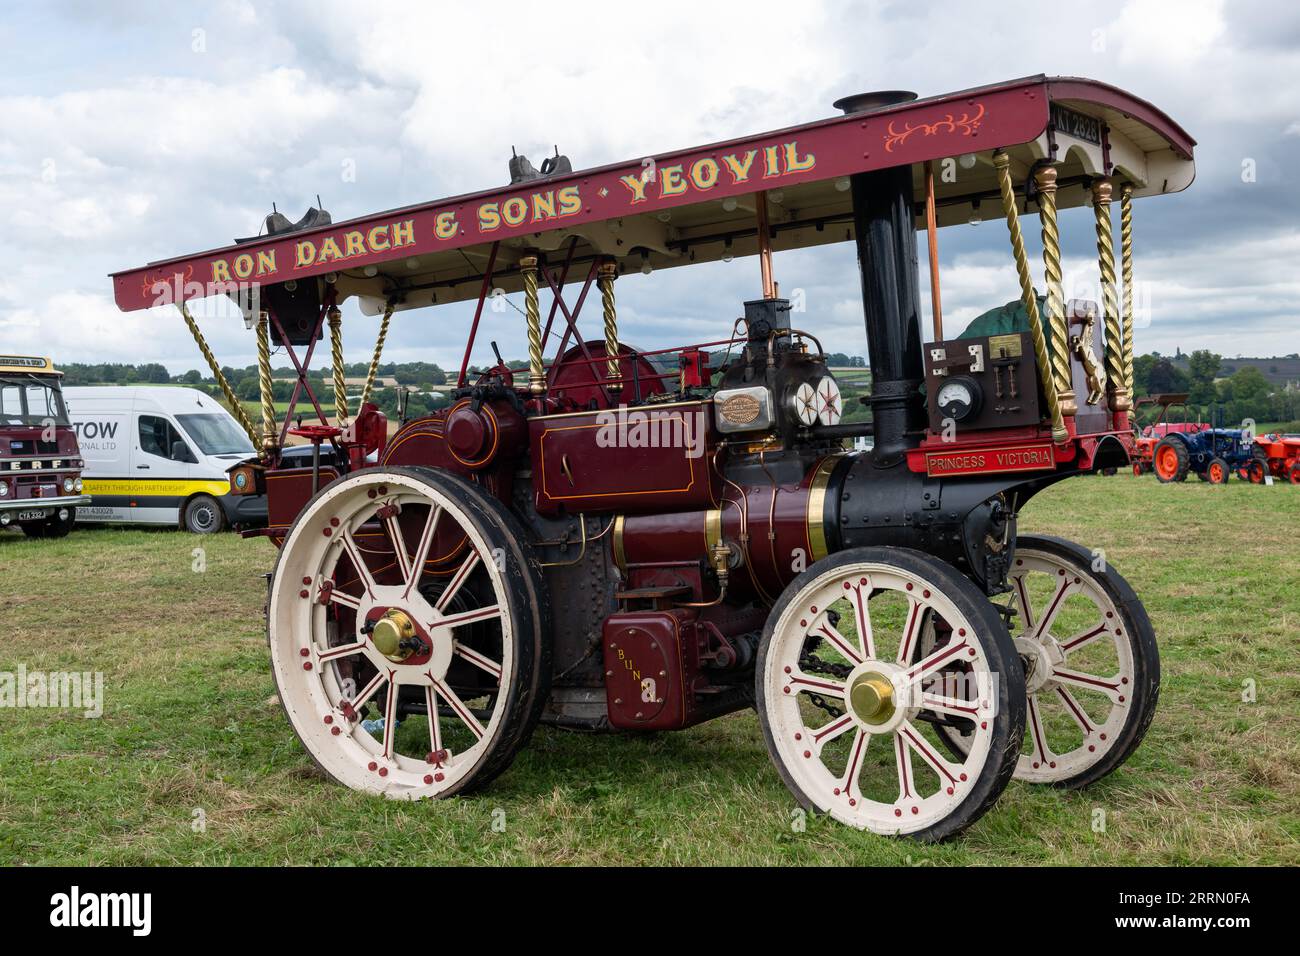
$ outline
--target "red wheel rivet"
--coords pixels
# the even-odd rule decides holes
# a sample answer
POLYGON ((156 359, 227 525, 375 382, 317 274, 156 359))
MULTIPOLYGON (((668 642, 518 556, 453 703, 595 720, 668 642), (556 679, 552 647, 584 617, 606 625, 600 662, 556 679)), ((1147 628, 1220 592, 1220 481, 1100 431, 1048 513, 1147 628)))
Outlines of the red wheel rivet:
POLYGON ((336 736, 341 734, 341 729, 336 726, 331 729, 331 734, 336 736))
POLYGON ((841 794, 840 787, 839 789, 838 787, 833 789, 833 795, 837 796, 841 794))
POLYGON ((910 591, 913 590, 913 584, 909 582, 909 583, 906 584, 906 590, 910 591))
POLYGON ((303 669, 306 671, 311 671, 313 668, 312 662, 308 661, 303 663, 303 669))
POLYGON ((1064 576, 1066 572, 1065 571, 1064 569, 1059 569, 1058 571, 1058 575, 1063 576, 1064 576))
POLYGON ((847 590, 851 588, 851 584, 849 581, 845 581, 843 584, 843 588, 847 590))
POLYGON ((368 770, 372 771, 372 772, 376 770, 378 766, 376 762, 372 761, 368 765, 368 770))
POLYGON ((1121 679, 1121 683, 1126 684, 1129 682, 1127 677, 1122 677, 1121 679))
POLYGON ((383 495, 387 494, 388 490, 386 486, 380 486, 378 489, 378 494, 383 495))
POLYGON ((849 798, 849 804, 851 807, 856 806, 857 801, 853 798, 849 798))
POLYGON ((310 650, 307 648, 301 648, 299 653, 301 657, 308 657, 310 654, 310 650))
POLYGON ((333 723, 333 715, 326 715, 323 719, 325 724, 329 725, 333 723))
POLYGON ((968 652, 969 656, 973 657, 977 656, 977 652, 975 648, 970 648, 968 652))
POLYGON ((426 762, 430 763, 434 763, 436 761, 436 757, 435 753, 431 752, 426 756, 426 762))
POLYGON ((960 781, 965 782, 967 779, 967 774, 963 773, 962 772, 959 776, 960 781))
POLYGON ((1040 765, 1037 761, 1032 764, 1033 769, 1039 769, 1040 765))
POLYGON ((382 777, 386 777, 388 774, 388 768, 384 767, 379 769, 378 774, 382 777))
POLYGON ((926 590, 923 590, 923 598, 929 598, 931 593, 928 589, 924 589, 926 590))
POLYGON ((300 590, 300 598, 304 598, 304 599, 309 597, 309 591, 305 589, 300 590))
POLYGON ((331 526, 335 527, 339 526, 340 522, 339 518, 335 516, 330 518, 330 522, 331 526))
POLYGON ((1089 745, 1088 748, 1089 752, 1095 752, 1095 745, 1089 745))
POLYGON ((1122 695, 1118 697, 1118 702, 1123 703, 1125 702, 1125 697, 1122 695))
POLYGON ((967 631, 963 628, 959 628, 958 632, 959 636, 965 636, 967 631))
POLYGON ((324 536, 328 537, 332 535, 332 530, 330 527, 326 527, 322 529, 322 531, 324 536))
POLYGON ((435 782, 442 782, 444 779, 444 774, 440 772, 434 775, 435 782))
POLYGON ((894 812, 896 816, 901 817, 902 813, 902 810, 898 808, 895 808, 894 812))
POLYGON ((1107 611, 1105 616, 1109 619, 1114 617, 1114 616, 1113 612, 1107 611))
POLYGON ((306 585, 310 585, 312 580, 309 576, 304 576, 302 579, 302 584, 306 585))
POLYGON ((983 721, 982 723, 981 721, 981 729, 987 729, 987 721, 983 721))
POLYGON ((435 781, 432 775, 426 774, 423 779, 425 784, 431 784, 435 781))
POLYGON ((950 786, 946 788, 946 792, 949 796, 954 794, 954 788, 950 786))
POLYGON ((1056 762, 1052 761, 1054 762, 1049 762, 1049 767, 1053 769, 1055 769, 1057 765, 1056 762))
POLYGON ((368 498, 373 499, 376 497, 376 491, 373 489, 368 489, 367 494, 368 498))
POLYGON ((811 752, 806 750, 803 754, 805 758, 811 758, 811 752))
POLYGON ((916 806, 912 806, 911 809, 912 814, 915 815, 919 814, 919 808, 916 806))
POLYGON ((1023 564, 1023 560, 1021 559, 1017 559, 1016 562, 1017 566, 1022 566, 1023 564))
POLYGON ((816 614, 817 612, 817 608, 818 607, 814 606, 810 609, 811 613, 816 614))
POLYGON ((807 627, 807 620, 805 619, 801 619, 800 623, 801 627, 807 627))
POLYGON ((788 694, 790 693, 790 689, 787 685, 787 687, 783 688, 784 693, 788 694))
POLYGON ((868 584, 868 579, 864 577, 860 579, 860 585, 864 586, 868 584))
POLYGON ((785 666, 784 668, 784 672, 788 674, 792 672, 792 670, 790 666, 785 666))
POLYGON ((1104 733, 1099 734, 1101 740, 1103 740, 1103 741, 1107 739, 1107 735, 1104 733))

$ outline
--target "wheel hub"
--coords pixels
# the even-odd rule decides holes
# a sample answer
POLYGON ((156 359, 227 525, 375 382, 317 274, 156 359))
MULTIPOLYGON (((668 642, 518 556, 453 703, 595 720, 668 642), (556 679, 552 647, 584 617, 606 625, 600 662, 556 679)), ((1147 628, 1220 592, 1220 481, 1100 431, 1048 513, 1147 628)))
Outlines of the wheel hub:
POLYGON ((371 633, 371 639, 375 646, 385 657, 394 662, 400 663, 405 661, 419 650, 423 643, 418 637, 415 623, 406 612, 396 608, 390 608, 375 623, 371 633))
POLYGON ((1022 636, 1013 639, 1024 670, 1027 694, 1034 694, 1054 683, 1052 678, 1053 670, 1065 661, 1065 655, 1058 641, 1049 634, 1039 639, 1022 636))
POLYGON ((864 723, 876 726, 886 724, 896 711, 894 689, 890 680, 883 675, 868 671, 857 676, 851 684, 849 691, 849 703, 856 717, 864 723))

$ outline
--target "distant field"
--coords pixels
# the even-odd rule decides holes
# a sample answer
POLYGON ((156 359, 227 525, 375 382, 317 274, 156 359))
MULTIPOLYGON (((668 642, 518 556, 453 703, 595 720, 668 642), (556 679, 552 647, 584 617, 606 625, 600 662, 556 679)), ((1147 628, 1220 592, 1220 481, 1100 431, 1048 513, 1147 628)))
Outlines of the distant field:
POLYGON ((1029 504, 1021 528, 1056 533, 1102 549, 1144 598, 1162 644, 1164 679, 1159 712, 1144 745, 1121 771, 1084 793, 1064 793, 1013 783, 994 809, 960 839, 935 848, 884 839, 815 819, 804 833, 791 828, 793 802, 770 764, 755 717, 747 712, 676 734, 593 737, 541 729, 511 768, 483 795, 451 801, 407 804, 360 796, 323 781, 279 712, 269 671, 261 610, 274 551, 266 542, 161 531, 79 530, 61 541, 29 541, 12 532, 0 534, 0 671, 97 670, 105 674, 105 711, 98 721, 52 710, 0 710, 0 864, 567 864, 1225 864, 1300 864, 1300 682, 1296 635, 1300 627, 1300 488, 1190 483, 1174 486, 1122 476, 1069 480, 1029 504), (1106 831, 1093 832, 1097 809, 1106 810, 1106 831), (199 547, 207 570, 194 571, 199 547), (1255 702, 1242 702, 1251 681, 1255 702))

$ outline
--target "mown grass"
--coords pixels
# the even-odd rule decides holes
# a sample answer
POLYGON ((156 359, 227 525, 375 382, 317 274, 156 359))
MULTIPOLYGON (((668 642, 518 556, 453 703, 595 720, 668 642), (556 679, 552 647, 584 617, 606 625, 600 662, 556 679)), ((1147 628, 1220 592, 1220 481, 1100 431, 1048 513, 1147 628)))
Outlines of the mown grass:
POLYGON ((274 552, 266 542, 227 535, 206 539, 171 531, 81 530, 58 542, 27 541, 10 532, 0 536, 0 671, 94 670, 105 673, 105 710, 97 721, 54 710, 0 710, 0 864, 888 864, 1299 864, 1300 849, 1300 670, 1296 634, 1300 626, 1300 488, 1189 483, 1175 487, 1123 476, 1069 480, 1025 508, 1021 529, 1057 533, 1103 550, 1143 596, 1160 638, 1165 672, 1159 712, 1144 745, 1123 769, 1084 793, 1066 793, 1013 783, 992 812, 958 840, 937 847, 879 838, 815 819, 799 831, 793 802, 771 766, 753 713, 740 714, 676 734, 594 737, 540 729, 509 771, 481 796, 408 805, 354 794, 322 780, 280 714, 268 668, 261 607, 274 552), (1243 701, 1244 682, 1254 682, 1254 702, 1243 701), (207 570, 193 570, 201 546, 207 570))

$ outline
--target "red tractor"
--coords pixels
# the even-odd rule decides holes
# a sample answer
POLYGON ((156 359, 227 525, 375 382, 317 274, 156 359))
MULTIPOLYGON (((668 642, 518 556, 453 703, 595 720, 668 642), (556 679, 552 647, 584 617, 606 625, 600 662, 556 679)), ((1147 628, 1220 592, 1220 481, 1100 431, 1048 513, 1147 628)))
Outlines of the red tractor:
MULTIPOLYGON (((537 168, 515 156, 510 185, 334 224, 318 209, 297 224, 272 214, 260 238, 114 275, 115 299, 124 311, 177 304, 219 383, 225 382, 186 301, 223 292, 241 303, 269 387, 271 345, 283 348, 300 373, 283 423, 266 388, 259 425, 243 421, 263 453, 231 469, 234 490, 268 496, 270 539, 281 549, 267 592, 271 666, 290 726, 325 774, 351 788, 401 799, 449 797, 481 788, 506 768, 538 723, 584 731, 671 731, 752 707, 778 773, 803 806, 879 833, 938 839, 960 832, 990 808, 1011 777, 1063 787, 1083 787, 1116 769, 1140 742, 1154 714, 1160 671, 1154 632, 1133 589, 1088 546, 1017 531, 1017 514, 1030 496, 1068 477, 1128 466, 1132 452, 1132 199, 1178 192, 1193 181, 1192 138, 1154 106, 1102 82, 1038 76, 926 99, 894 92, 840 100, 841 115, 771 132, 577 172, 559 155, 537 168), (388 431, 366 388, 355 405, 345 389, 340 305, 350 298, 380 320, 371 381, 394 313, 457 302, 476 303, 451 407, 388 431), (854 244, 872 376, 869 422, 846 421, 840 391, 820 343, 774 280, 774 252, 839 241, 854 244), (759 294, 708 341, 647 352, 620 337, 614 287, 655 271, 755 255, 759 294), (938 294, 937 229, 967 222, 983 202, 1005 215, 1026 321, 994 335, 945 338, 938 294), (1062 291, 1057 209, 1085 204, 1094 211, 1102 301, 1067 308, 1062 291), (528 346, 527 367, 468 372, 485 304, 517 294, 528 346), (327 329, 337 421, 325 421, 306 370, 327 329), (281 456, 295 409, 305 398, 321 421, 294 430, 314 443, 312 464, 281 456), (1021 223, 1033 211, 1041 225, 1046 297, 1041 315, 1021 223), (923 332, 916 231, 927 233, 933 334, 923 332), (593 300, 601 321, 587 339, 577 319, 593 300), (1120 204, 1124 227, 1116 256, 1111 202, 1120 204), (873 449, 849 454, 844 442, 867 435, 873 449)), ((444 343, 447 323, 409 316, 444 343)))
POLYGON ((1263 483, 1266 475, 1295 484, 1300 484, 1300 434, 1283 434, 1271 433, 1256 437, 1255 460, 1248 465, 1247 476, 1252 482, 1263 483))

